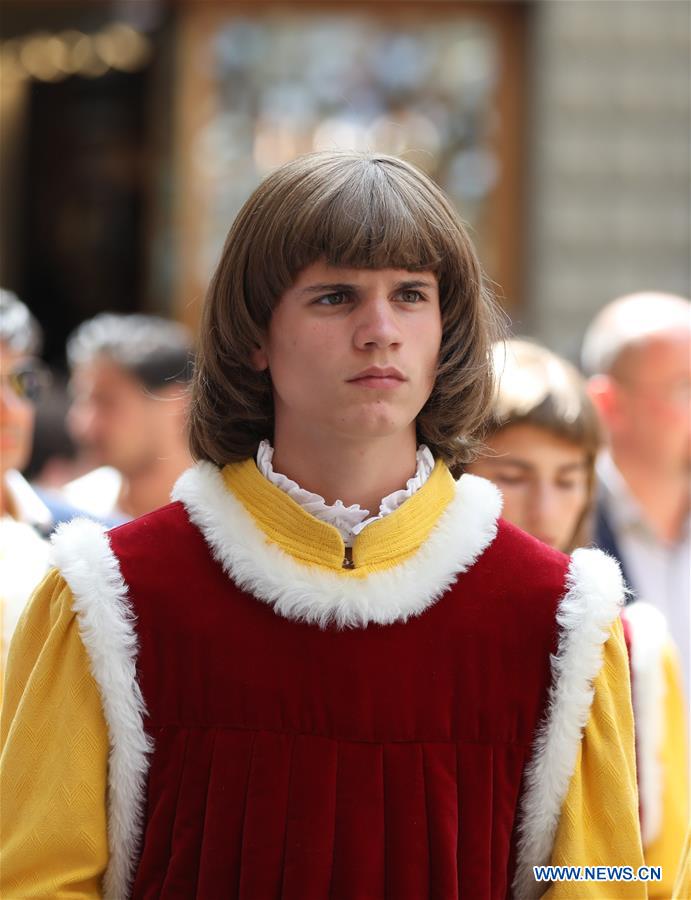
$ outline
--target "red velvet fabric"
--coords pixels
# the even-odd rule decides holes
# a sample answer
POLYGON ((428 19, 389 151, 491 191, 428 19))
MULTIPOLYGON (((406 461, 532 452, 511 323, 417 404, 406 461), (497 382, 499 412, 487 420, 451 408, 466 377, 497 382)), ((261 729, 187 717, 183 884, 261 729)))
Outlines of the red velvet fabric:
MULTIPOLYGON (((635 692, 637 687, 632 666, 632 653, 633 631, 631 624, 627 616, 626 607, 624 607, 620 613, 620 617, 628 658, 632 697, 635 696, 635 692)), ((639 820, 642 830, 644 823, 644 811, 641 800, 642 795, 639 783, 639 802, 638 806, 639 820)), ((637 765, 636 769, 637 773, 637 783, 640 770, 640 766, 638 765, 639 747, 637 739, 635 745, 635 750, 637 765)))
POLYGON ((515 864, 516 822, 522 776, 545 704, 550 678, 550 654, 556 647, 555 608, 563 590, 567 559, 502 521, 495 542, 437 603, 407 623, 347 630, 323 629, 278 617, 268 605, 239 590, 221 568, 180 504, 174 504, 109 533, 135 608, 140 646, 138 674, 148 711, 147 730, 156 742, 149 777, 144 831, 133 894, 136 898, 190 898, 398 900, 507 898, 515 864))

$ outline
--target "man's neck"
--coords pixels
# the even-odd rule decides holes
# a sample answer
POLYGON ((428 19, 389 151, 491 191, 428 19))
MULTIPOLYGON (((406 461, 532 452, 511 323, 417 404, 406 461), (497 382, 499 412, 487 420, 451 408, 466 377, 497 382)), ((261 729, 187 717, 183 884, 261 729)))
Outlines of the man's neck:
POLYGON ((158 458, 135 472, 124 474, 117 504, 120 511, 131 517, 140 516, 170 502, 170 494, 175 481, 193 463, 186 448, 181 448, 177 451, 168 453, 165 458, 158 458))
POLYGON ((656 536, 662 540, 672 542, 679 539, 689 511, 689 473, 682 468, 664 467, 638 458, 624 451, 612 448, 612 457, 630 492, 640 507, 648 525, 656 536))
POLYGON ((295 481, 304 489, 322 496, 328 505, 340 500, 346 505, 357 504, 374 514, 378 513, 381 500, 392 492, 403 488, 416 471, 416 435, 411 429, 410 433, 364 441, 348 441, 338 437, 332 441, 321 438, 302 440, 287 439, 279 433, 275 434, 273 465, 274 470, 295 481))
POLYGON ((16 513, 14 509, 14 505, 5 481, 5 473, 4 471, 0 473, 0 517, 7 515, 15 517, 16 513))

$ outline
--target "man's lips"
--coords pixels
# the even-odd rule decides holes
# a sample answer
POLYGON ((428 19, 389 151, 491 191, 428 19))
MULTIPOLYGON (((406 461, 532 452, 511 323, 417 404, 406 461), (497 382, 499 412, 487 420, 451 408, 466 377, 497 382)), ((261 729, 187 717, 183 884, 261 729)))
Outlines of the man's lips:
POLYGON ((394 367, 369 367, 348 380, 348 383, 352 383, 361 386, 381 389, 397 387, 407 380, 403 373, 394 367))

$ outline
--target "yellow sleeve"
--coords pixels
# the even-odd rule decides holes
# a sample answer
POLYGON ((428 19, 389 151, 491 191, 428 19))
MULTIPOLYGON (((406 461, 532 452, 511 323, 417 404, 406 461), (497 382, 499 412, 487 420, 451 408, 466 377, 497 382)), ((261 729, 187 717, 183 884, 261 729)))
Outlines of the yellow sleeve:
POLYGON ((691 896, 691 825, 689 825, 686 836, 679 869, 672 894, 672 900, 688 900, 691 896))
POLYGON ((685 702, 677 656, 674 646, 669 641, 663 652, 662 663, 665 683, 664 724, 665 731, 662 745, 660 762, 662 771, 662 824, 660 834, 644 850, 646 864, 652 866, 662 866, 663 878, 661 882, 650 885, 649 894, 650 898, 670 898, 680 860, 689 819, 689 805, 688 800, 689 784, 687 754, 685 702))
MULTIPOLYGON (((594 695, 589 718, 582 738, 574 772, 561 813, 550 863, 554 865, 582 866, 589 865, 631 866, 635 871, 643 864, 638 809, 633 718, 628 660, 621 622, 618 618, 604 647, 603 665, 594 683, 594 695)), ((592 899, 647 898, 647 885, 641 882, 572 882, 554 882, 545 896, 551 900, 592 899)))
POLYGON ((25 898, 70 898, 99 897, 101 878, 108 863, 106 809, 108 738, 98 689, 91 675, 87 654, 80 638, 70 590, 58 572, 52 570, 37 589, 18 624, 8 657, 4 700, 0 722, 0 803, 2 811, 0 826, 0 895, 6 900, 25 898))

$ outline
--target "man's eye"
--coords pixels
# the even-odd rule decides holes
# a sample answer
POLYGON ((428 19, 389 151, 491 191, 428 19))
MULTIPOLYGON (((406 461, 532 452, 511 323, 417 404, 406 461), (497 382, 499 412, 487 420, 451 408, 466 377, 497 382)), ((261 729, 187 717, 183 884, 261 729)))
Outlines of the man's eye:
POLYGON ((557 482, 557 486, 560 490, 567 491, 572 491, 577 489, 581 486, 579 481, 573 480, 561 480, 557 482))
POLYGON ((347 295, 343 292, 336 292, 319 297, 316 301, 316 304, 327 306, 339 306, 347 300, 347 295))
POLYGON ((519 475, 513 475, 509 474, 497 473, 495 476, 495 480, 499 483, 509 485, 519 485, 523 483, 525 479, 519 475))
POLYGON ((413 290, 407 290, 401 292, 400 296, 403 302, 410 303, 416 303, 425 299, 419 291, 413 290))

